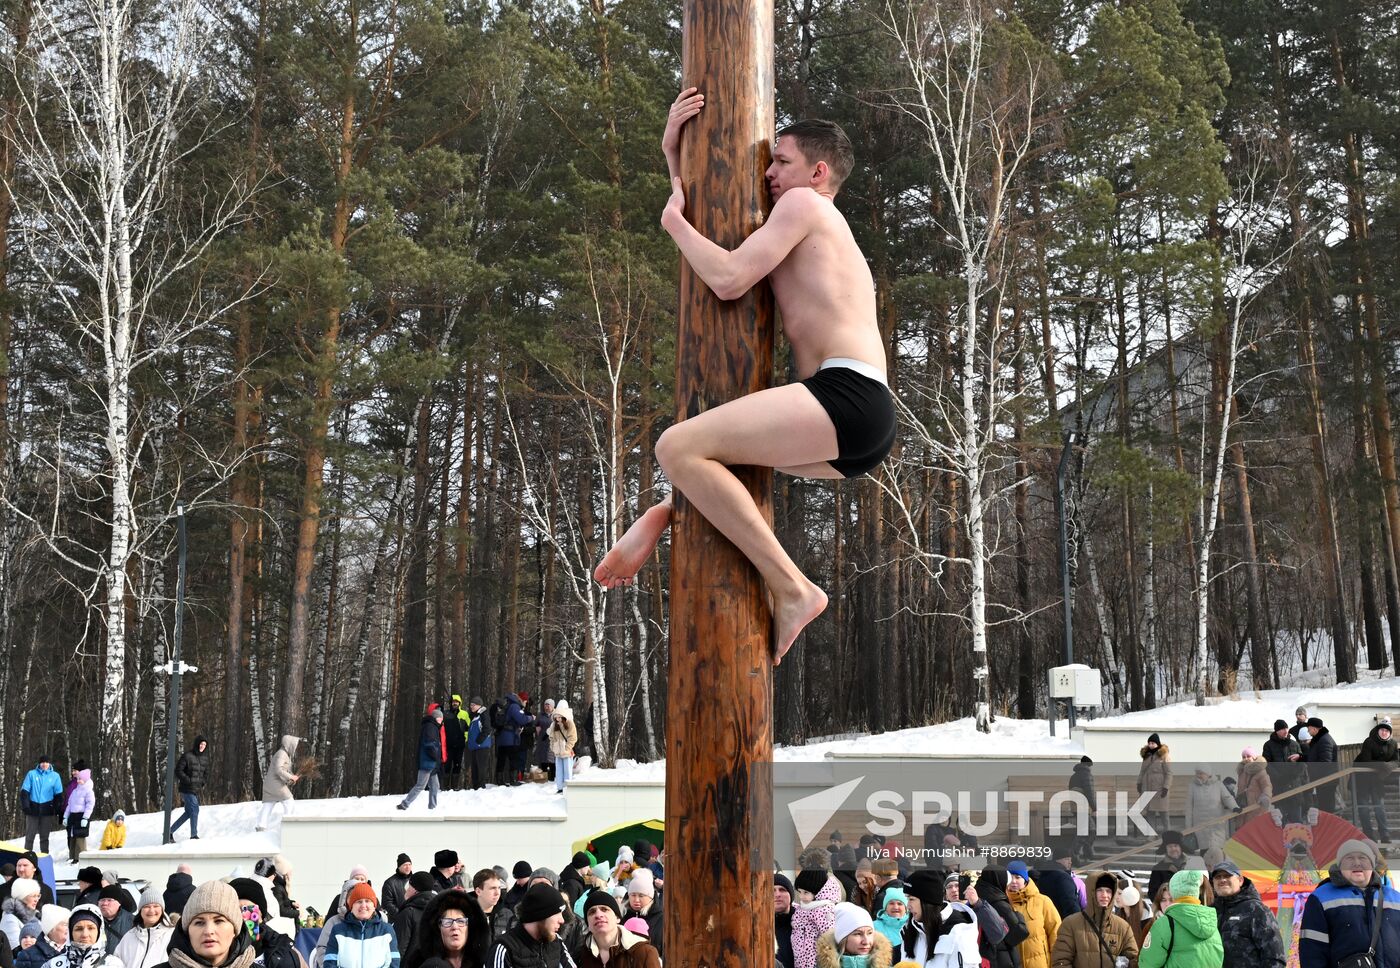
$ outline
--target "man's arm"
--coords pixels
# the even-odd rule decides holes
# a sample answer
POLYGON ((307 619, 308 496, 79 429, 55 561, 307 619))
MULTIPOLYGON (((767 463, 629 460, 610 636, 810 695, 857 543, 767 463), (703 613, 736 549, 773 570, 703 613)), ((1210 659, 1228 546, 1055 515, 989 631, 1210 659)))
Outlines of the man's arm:
POLYGON ((737 299, 773 271, 810 232, 817 205, 827 204, 817 193, 807 190, 792 190, 781 195, 766 222, 732 252, 701 235, 684 217, 684 187, 677 176, 673 181, 673 193, 662 215, 662 225, 674 239, 689 264, 721 300, 737 299))

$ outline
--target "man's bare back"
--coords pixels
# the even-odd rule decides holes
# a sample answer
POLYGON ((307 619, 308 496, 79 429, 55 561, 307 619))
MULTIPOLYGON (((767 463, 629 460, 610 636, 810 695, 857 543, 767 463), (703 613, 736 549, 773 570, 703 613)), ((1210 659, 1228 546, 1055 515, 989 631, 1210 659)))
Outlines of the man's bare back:
MULTIPOLYGON (((737 299, 765 277, 770 280, 802 382, 744 396, 674 425, 657 441, 656 457, 672 483, 701 514, 749 558, 768 585, 775 626, 775 660, 780 660, 802 629, 826 608, 827 596, 801 572, 784 551, 744 487, 728 468, 737 465, 769 466, 798 476, 836 478, 864 474, 881 462, 894 441, 895 409, 885 381, 886 359, 877 324, 873 279, 852 234, 832 200, 850 169, 850 145, 838 127, 822 122, 800 122, 779 134, 766 178, 775 206, 764 224, 731 253, 703 236, 684 218, 685 192, 678 173, 680 129, 703 108, 703 96, 689 88, 673 104, 663 144, 674 187, 661 220, 692 268, 721 299, 737 299)), ((593 574, 606 589, 631 583, 670 523, 670 496, 643 514, 605 557, 593 574)))

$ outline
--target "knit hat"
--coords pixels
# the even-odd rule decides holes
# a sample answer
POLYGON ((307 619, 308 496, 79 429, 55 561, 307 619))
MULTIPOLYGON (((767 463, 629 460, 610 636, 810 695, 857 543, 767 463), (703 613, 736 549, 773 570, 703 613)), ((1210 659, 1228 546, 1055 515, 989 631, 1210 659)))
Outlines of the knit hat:
POLYGON ((276 868, 273 859, 269 857, 258 858, 254 865, 253 871, 254 875, 259 877, 270 878, 276 874, 276 868))
POLYGON ((1361 853, 1370 859, 1372 867, 1376 867, 1376 854, 1374 848, 1365 841, 1357 839, 1351 839, 1342 843, 1336 852, 1336 859, 1338 863, 1349 853, 1361 853))
POLYGON ((69 915, 68 924, 71 939, 73 926, 83 920, 88 920, 97 925, 100 939, 102 938, 103 927, 103 919, 99 910, 90 904, 83 904, 75 907, 69 915))
POLYGON ((67 923, 71 912, 64 907, 54 904, 47 904, 42 907, 40 914, 40 921, 43 931, 47 935, 58 925, 67 923))
POLYGON ((436 883, 432 875, 429 871, 416 871, 408 878, 408 885, 412 887, 418 893, 427 893, 434 892, 436 888, 436 883))
POLYGON ((32 895, 40 895, 40 887, 38 881, 30 878, 16 877, 10 884, 10 896, 17 900, 21 900, 32 895))
POLYGON ((105 869, 101 871, 101 878, 111 884, 115 884, 119 883, 120 879, 119 875, 115 869, 105 869))
POLYGON ((611 879, 612 873, 610 864, 605 861, 596 863, 592 866, 591 870, 594 876, 599 880, 605 882, 611 879))
POLYGON ((454 850, 448 849, 442 849, 434 853, 434 866, 439 869, 443 869, 457 865, 459 863, 457 854, 454 850))
POLYGON ((469 700, 469 705, 476 705, 481 706, 485 705, 482 697, 474 695, 469 700))
POLYGON ((884 893, 881 909, 881 914, 887 909, 889 904, 893 901, 897 901, 908 907, 908 896, 902 888, 891 885, 887 887, 884 893))
POLYGON ((943 903, 945 884, 942 871, 935 869, 925 869, 912 872, 906 886, 906 892, 908 896, 917 898, 923 903, 943 903))
POLYGON ((189 924, 197 916, 207 913, 217 913, 235 925, 241 924, 243 920, 238 895, 234 888, 223 881, 213 880, 200 885, 194 890, 181 913, 181 919, 184 924, 189 924))
POLYGON ((233 879, 228 883, 235 891, 240 901, 247 901, 257 906, 265 921, 268 917, 268 912, 266 894, 261 883, 253 878, 242 877, 233 879))
POLYGON ((579 869, 591 866, 588 855, 582 851, 577 851, 570 860, 570 867, 579 869))
POLYGON ((1141 892, 1134 883, 1129 882, 1126 886, 1121 889, 1120 896, 1121 904, 1125 907, 1132 907, 1141 901, 1141 892))
POLYGON ((535 884, 528 889, 518 908, 520 923, 525 924, 543 921, 564 912, 567 906, 565 899, 558 890, 546 884, 535 884))
POLYGON ((397 856, 395 864, 396 868, 406 863, 412 863, 411 857, 405 853, 401 852, 397 856))
POLYGON ((533 866, 527 861, 521 860, 516 862, 512 870, 512 875, 515 879, 528 878, 533 870, 533 866))
POLYGON ((1241 755, 1242 759, 1249 760, 1253 760, 1258 755, 1256 750, 1251 747, 1246 747, 1242 750, 1241 755))
POLYGON ((161 889, 154 884, 149 886, 142 893, 140 897, 138 907, 144 907, 150 904, 158 904, 164 909, 165 904, 164 899, 164 895, 161 889))
POLYGON ((1378 723, 1376 728, 1378 731, 1383 730, 1387 732, 1394 732, 1391 724, 1388 720, 1384 720, 1378 723))
POLYGON ((825 886, 828 876, 825 871, 815 870, 802 870, 797 873, 794 884, 798 890, 804 890, 814 895, 825 886))
POLYGON ((603 906, 611 910, 617 918, 621 921, 621 911, 616 899, 608 892, 595 889, 588 894, 583 905, 585 916, 592 907, 603 906))
POLYGON ((291 875, 293 871, 293 866, 288 858, 281 854, 278 854, 273 857, 274 868, 279 875, 285 878, 291 875))
POLYGON ((1156 743, 1159 747, 1161 744, 1159 733, 1154 732, 1148 736, 1147 743, 1151 744, 1156 743))
POLYGON ((37 939, 43 933, 43 929, 40 920, 36 919, 25 924, 21 929, 18 936, 22 939, 27 937, 37 939))
POLYGON ((378 900, 373 888, 367 883, 357 883, 349 892, 346 899, 346 904, 347 908, 361 900, 369 900, 377 906, 378 900))
POLYGON ((102 872, 95 866, 82 867, 78 872, 76 879, 81 882, 91 885, 99 885, 102 879, 102 872))
POLYGON ((635 871, 628 883, 628 893, 654 897, 655 895, 654 875, 649 869, 643 868, 635 871))
POLYGON ((1300 715, 1305 717, 1308 713, 1308 709, 1304 706, 1298 706, 1295 711, 1295 716, 1300 715))
POLYGON ((649 925, 644 919, 638 916, 633 916, 621 925, 630 932, 643 938, 649 939, 649 925))
POLYGON ((358 877, 368 881, 370 877, 370 873, 367 867, 361 864, 357 864, 350 869, 347 879, 353 879, 358 877))
POLYGON ((119 903, 121 907, 130 911, 134 910, 134 903, 129 893, 115 882, 102 888, 99 895, 99 900, 111 899, 119 903))
POLYGON ((542 879, 549 883, 557 889, 559 886, 560 879, 558 873, 549 868, 544 867, 540 867, 535 869, 528 875, 531 881, 542 879))
POLYGON ((791 896, 795 897, 795 889, 793 883, 786 875, 781 872, 775 872, 774 877, 774 886, 782 888, 791 896))
POLYGON ((1288 723, 1282 719, 1278 719, 1274 721, 1273 731, 1275 732, 1288 729, 1288 723))
POLYGON ((1306 725, 1311 728, 1320 729, 1325 727, 1321 718, 1314 716, 1307 720, 1306 725))
POLYGON ((1091 758, 1087 755, 1083 755, 1079 762, 1083 765, 1087 765, 1092 766, 1093 762, 1091 758))
POLYGON ((1205 875, 1204 871, 1189 868, 1179 871, 1170 878, 1169 885, 1170 895, 1173 901, 1185 898, 1198 898, 1205 875))
POLYGON ((1023 860, 1018 859, 1010 861, 1005 867, 1009 875, 1018 875, 1025 879, 1029 880, 1029 869, 1027 865, 1023 860))
POLYGON ((848 902, 842 902, 835 905, 834 936, 836 946, 839 951, 846 938, 855 931, 863 927, 873 928, 873 922, 870 913, 858 905, 848 902))
POLYGON ((114 812, 112 819, 114 821, 125 821, 127 815, 121 810, 119 809, 114 812))

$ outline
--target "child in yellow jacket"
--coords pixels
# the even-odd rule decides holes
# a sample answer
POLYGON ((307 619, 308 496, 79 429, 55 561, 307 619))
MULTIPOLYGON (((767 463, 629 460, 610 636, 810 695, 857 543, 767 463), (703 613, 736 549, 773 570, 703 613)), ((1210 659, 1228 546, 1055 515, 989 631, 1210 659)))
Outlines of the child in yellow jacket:
POLYGON ((110 821, 105 825, 100 850, 117 849, 124 847, 126 835, 125 815, 123 811, 117 810, 110 821))

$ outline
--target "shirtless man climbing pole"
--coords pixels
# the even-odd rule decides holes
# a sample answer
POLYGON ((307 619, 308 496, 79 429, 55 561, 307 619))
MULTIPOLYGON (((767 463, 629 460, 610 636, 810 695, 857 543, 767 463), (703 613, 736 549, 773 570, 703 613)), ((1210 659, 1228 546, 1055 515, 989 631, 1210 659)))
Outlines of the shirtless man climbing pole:
MULTIPOLYGON (((805 576, 782 547, 746 489, 728 467, 734 465, 768 466, 790 475, 814 478, 854 477, 871 471, 885 458, 895 440, 896 416, 886 377, 886 358, 877 323, 874 284, 867 264, 833 198, 854 164, 850 142, 837 124, 802 120, 779 131, 766 179, 774 204, 768 219, 733 252, 702 236, 684 217, 685 189, 679 174, 679 146, 682 127, 704 108, 704 96, 692 88, 682 91, 672 105, 662 144, 674 188, 660 219, 691 267, 721 300, 737 299, 766 276, 770 281, 801 382, 752 393, 673 425, 659 437, 654 454, 673 486, 754 564, 768 587, 775 626, 775 662, 780 661, 805 626, 825 610, 828 596, 805 576)), ((606 555, 593 575, 606 589, 631 583, 669 525, 673 505, 670 495, 642 515, 606 555)))

